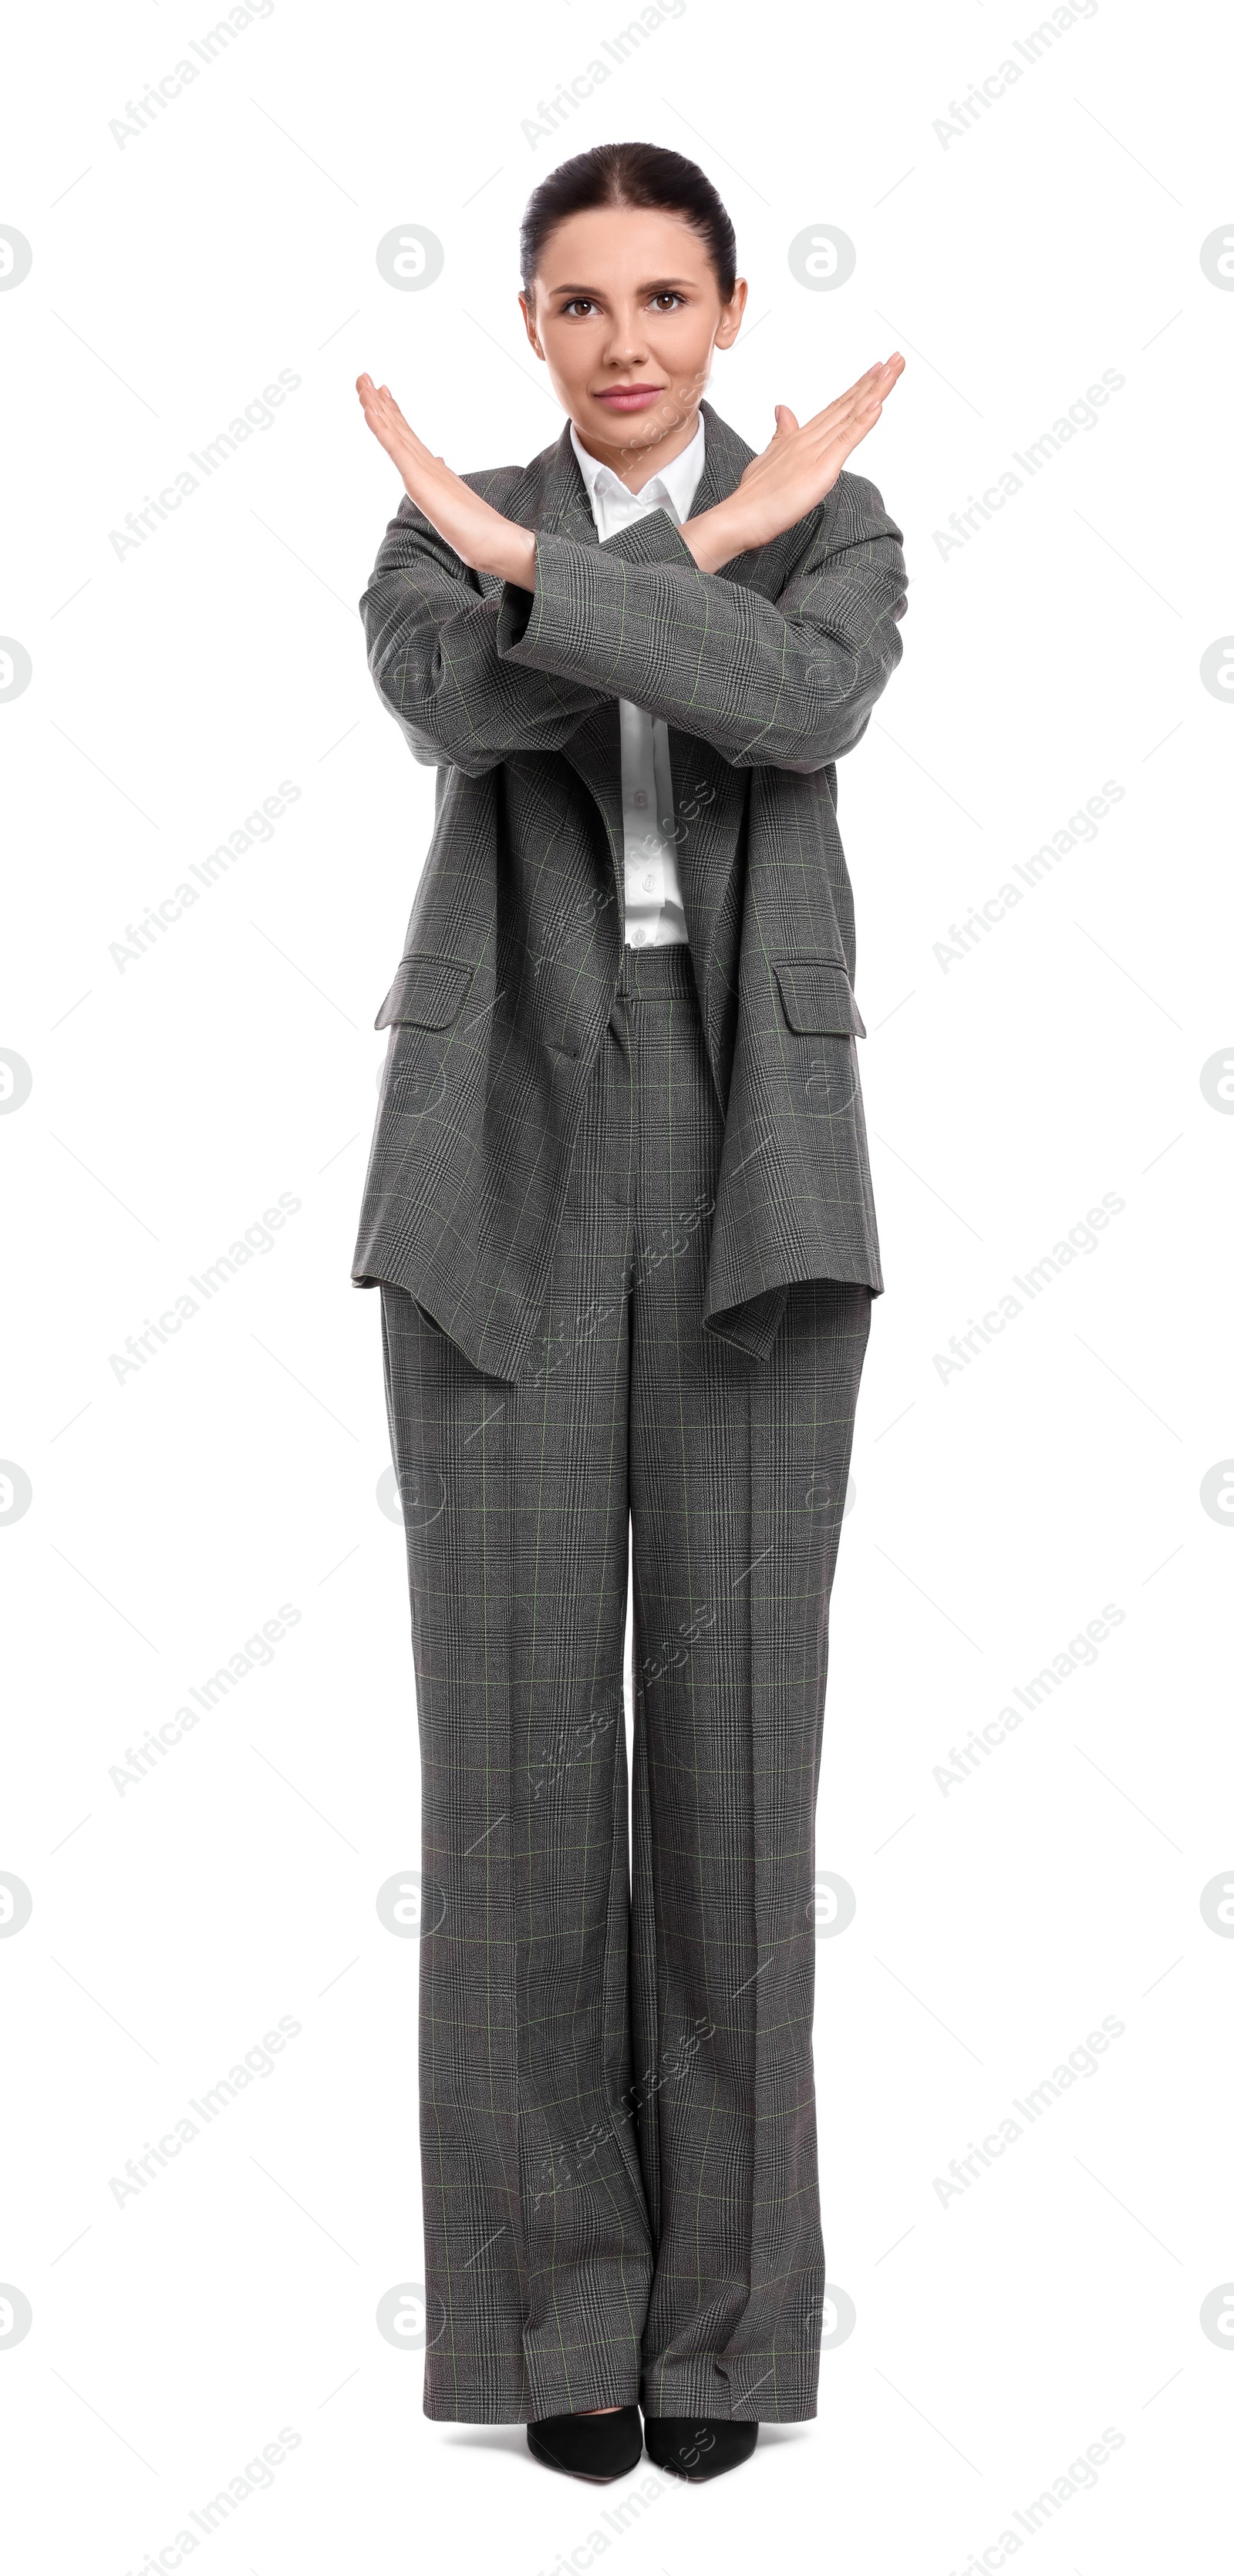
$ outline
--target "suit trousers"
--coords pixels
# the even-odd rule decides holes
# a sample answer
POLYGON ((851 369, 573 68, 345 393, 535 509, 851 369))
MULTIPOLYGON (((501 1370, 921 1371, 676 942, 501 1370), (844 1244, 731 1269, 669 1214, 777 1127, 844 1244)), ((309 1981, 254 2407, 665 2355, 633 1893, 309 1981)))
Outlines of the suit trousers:
POLYGON ((423 1783, 424 1910, 420 1968, 421 2141, 428 2321, 424 2409, 432 2418, 501 2423, 638 2401, 649 2414, 787 2421, 815 2415, 824 2284, 811 2035, 814 1987, 814 1838, 832 1585, 871 1304, 869 1287, 821 1279, 793 1285, 769 1356, 759 1360, 701 1326, 708 1232, 724 1132, 685 944, 626 950, 570 1167, 535 1365, 515 1382, 479 1372, 408 1291, 381 1287, 387 1411, 405 1521, 423 1783), (632 1552, 632 1778, 628 1787, 623 1666, 632 1552))

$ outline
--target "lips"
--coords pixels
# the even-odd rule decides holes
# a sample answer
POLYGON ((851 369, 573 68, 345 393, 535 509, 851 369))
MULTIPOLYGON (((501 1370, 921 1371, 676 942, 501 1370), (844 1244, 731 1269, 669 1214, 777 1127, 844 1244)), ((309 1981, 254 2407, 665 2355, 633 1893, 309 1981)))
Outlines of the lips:
POLYGON ((633 412, 649 408, 657 402, 665 390, 664 386, 638 385, 612 387, 598 393, 595 398, 612 411, 633 412))

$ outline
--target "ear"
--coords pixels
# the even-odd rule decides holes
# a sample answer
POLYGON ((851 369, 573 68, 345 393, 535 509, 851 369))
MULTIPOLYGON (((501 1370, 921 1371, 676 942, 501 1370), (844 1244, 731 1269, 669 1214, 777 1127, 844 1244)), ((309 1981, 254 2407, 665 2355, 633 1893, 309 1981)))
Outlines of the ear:
POLYGON ((748 294, 748 282, 742 277, 735 281, 733 294, 724 309, 722 320, 716 334, 715 346, 720 349, 728 349, 736 340, 744 313, 748 294))
POLYGON ((518 300, 523 316, 528 340, 536 356, 544 361, 544 352, 537 334, 533 316, 532 306, 526 293, 520 290, 518 300))

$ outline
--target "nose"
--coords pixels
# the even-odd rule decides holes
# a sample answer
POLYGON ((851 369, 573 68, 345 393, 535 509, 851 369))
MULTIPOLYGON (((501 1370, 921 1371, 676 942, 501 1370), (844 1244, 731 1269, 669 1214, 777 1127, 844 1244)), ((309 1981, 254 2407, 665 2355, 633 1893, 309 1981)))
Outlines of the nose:
POLYGON ((636 308, 614 316, 605 353, 607 363, 640 369, 648 366, 649 358, 640 315, 636 308))

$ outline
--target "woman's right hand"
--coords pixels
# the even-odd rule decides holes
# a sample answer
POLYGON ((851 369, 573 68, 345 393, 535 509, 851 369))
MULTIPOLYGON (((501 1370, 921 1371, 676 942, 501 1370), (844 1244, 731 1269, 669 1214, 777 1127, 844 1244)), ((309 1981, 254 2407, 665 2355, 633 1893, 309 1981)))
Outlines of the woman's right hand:
POLYGON ((832 489, 848 456, 879 420, 883 404, 904 371, 905 359, 897 351, 889 360, 872 366, 846 393, 801 426, 787 405, 776 405, 776 431, 767 448, 747 468, 731 496, 682 526, 680 534, 703 571, 712 571, 751 548, 765 544, 809 514, 832 489))
POLYGON ((356 388, 367 424, 401 474, 406 492, 466 565, 532 590, 535 585, 535 535, 496 511, 424 444, 405 419, 388 386, 378 387, 366 372, 357 379, 356 388))

